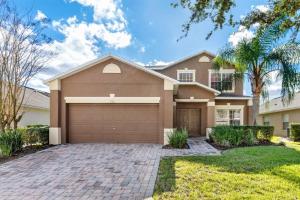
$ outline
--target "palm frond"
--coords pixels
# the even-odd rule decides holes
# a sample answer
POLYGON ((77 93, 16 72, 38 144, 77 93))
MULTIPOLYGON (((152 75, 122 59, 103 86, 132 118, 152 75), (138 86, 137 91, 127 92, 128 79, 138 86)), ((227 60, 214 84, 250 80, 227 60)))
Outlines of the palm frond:
POLYGON ((262 55, 268 55, 277 44, 279 40, 285 37, 288 31, 287 29, 283 31, 281 27, 282 22, 285 20, 285 17, 279 17, 275 22, 270 25, 259 29, 255 38, 257 41, 259 45, 260 51, 262 55))

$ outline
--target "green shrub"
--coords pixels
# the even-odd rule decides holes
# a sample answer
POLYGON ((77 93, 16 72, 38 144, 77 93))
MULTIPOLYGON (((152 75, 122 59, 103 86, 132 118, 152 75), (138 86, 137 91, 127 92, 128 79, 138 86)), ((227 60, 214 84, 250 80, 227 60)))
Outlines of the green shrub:
POLYGON ((212 134, 211 132, 210 137, 213 142, 222 146, 229 147, 233 146, 248 145, 253 145, 259 142, 261 143, 266 141, 270 142, 273 135, 274 128, 271 126, 236 126, 220 125, 222 126, 217 126, 212 129, 212 134))
POLYGON ((13 130, 7 130, 6 132, 2 133, 0 133, 0 152, 2 156, 9 156, 16 152, 17 151, 21 150, 21 149, 23 145, 22 135, 21 132, 13 130))
POLYGON ((188 134, 187 130, 185 129, 180 129, 182 130, 177 130, 173 132, 168 136, 169 142, 170 145, 174 148, 184 148, 187 142, 188 134))
POLYGON ((250 130, 252 131, 257 141, 258 140, 259 142, 263 142, 267 141, 270 142, 272 137, 273 137, 274 127, 272 126, 233 126, 233 128, 237 129, 250 130))
POLYGON ((257 140, 254 133, 253 134, 253 130, 249 129, 247 130, 245 130, 244 133, 243 143, 247 145, 253 145, 257 143, 257 140))
POLYGON ((300 124, 293 123, 295 124, 291 124, 290 127, 291 127, 290 132, 290 138, 294 140, 295 141, 300 141, 300 124))
POLYGON ((233 146, 238 146, 242 144, 243 143, 244 131, 240 129, 237 129, 231 126, 225 126, 221 125, 223 126, 217 126, 212 129, 212 134, 211 132, 210 136, 214 143, 219 144, 219 145, 228 147, 233 146))
POLYGON ((45 125, 28 125, 22 132, 23 139, 25 144, 28 145, 39 144, 44 145, 49 144, 49 126, 45 125))

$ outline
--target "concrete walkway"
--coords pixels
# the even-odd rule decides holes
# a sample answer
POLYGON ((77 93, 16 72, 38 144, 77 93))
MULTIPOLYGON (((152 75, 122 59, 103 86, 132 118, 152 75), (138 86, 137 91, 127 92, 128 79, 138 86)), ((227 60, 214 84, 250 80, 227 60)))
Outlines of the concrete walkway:
POLYGON ((220 153, 202 139, 189 139, 190 149, 183 150, 161 149, 162 145, 148 144, 89 144, 61 145, 14 160, 4 164, 0 165, 0 199, 28 199, 32 200, 37 199, 121 199, 144 199, 151 198, 153 191, 160 159, 163 156, 204 155, 219 155, 220 153))

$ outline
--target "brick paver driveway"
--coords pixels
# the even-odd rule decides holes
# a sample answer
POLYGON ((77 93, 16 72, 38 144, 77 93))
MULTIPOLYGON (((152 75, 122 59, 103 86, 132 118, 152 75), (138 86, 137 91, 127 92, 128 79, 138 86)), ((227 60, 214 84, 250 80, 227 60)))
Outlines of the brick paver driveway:
POLYGON ((160 157, 170 155, 185 155, 198 153, 207 154, 219 154, 216 150, 203 141, 193 141, 192 148, 188 151, 161 150, 161 145, 143 144, 89 144, 61 145, 0 165, 0 199, 87 199, 141 199, 150 198, 152 195, 159 163, 160 157))

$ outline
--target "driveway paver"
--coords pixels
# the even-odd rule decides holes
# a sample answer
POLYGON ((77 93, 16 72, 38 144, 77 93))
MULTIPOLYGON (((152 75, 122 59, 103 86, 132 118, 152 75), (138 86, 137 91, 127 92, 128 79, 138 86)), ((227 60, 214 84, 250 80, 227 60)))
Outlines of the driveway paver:
POLYGON ((185 150, 179 150, 161 149, 162 145, 150 144, 85 144, 61 145, 14 160, 4 164, 0 165, 0 199, 6 199, 73 199, 144 199, 152 197, 153 190, 155 183, 159 163, 161 156, 175 156, 201 154, 206 155, 219 155, 218 151, 208 144, 202 139, 190 139, 189 142, 191 149, 185 150))

